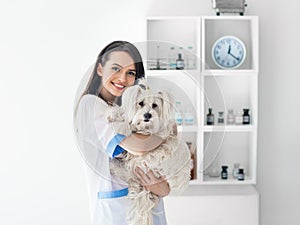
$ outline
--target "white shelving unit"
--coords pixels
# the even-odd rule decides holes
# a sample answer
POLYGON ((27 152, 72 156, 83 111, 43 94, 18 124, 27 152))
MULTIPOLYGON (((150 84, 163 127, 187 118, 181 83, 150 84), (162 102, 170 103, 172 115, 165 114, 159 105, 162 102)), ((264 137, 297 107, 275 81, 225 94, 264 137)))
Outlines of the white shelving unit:
POLYGON ((172 94, 175 100, 180 100, 184 108, 192 108, 195 120, 194 125, 190 126, 186 125, 178 126, 179 135, 187 141, 192 142, 192 146, 196 151, 196 178, 189 183, 193 185, 247 185, 256 183, 257 149, 258 103, 257 99, 258 87, 258 16, 206 16, 204 17, 152 17, 146 19, 147 33, 147 46, 145 56, 147 60, 147 66, 146 75, 151 87, 155 89, 164 89, 172 94), (232 35, 237 37, 244 42, 247 52, 245 60, 241 66, 235 69, 221 69, 214 62, 211 55, 213 44, 220 36, 232 35), (244 108, 250 108, 251 123, 247 125, 226 125, 228 109, 240 110, 244 108), (206 125, 206 117, 208 109, 212 107, 216 122, 218 111, 224 111, 225 124, 206 125), (189 59, 189 67, 182 70, 175 70, 172 64, 174 50, 182 54, 185 62, 189 59), (231 176, 234 163, 240 163, 240 167, 245 170, 245 181, 239 181, 231 176), (224 180, 219 177, 212 177, 212 171, 216 171, 220 174, 222 165, 228 165, 228 179, 224 180), (190 57, 192 53, 195 63, 191 64, 190 57))

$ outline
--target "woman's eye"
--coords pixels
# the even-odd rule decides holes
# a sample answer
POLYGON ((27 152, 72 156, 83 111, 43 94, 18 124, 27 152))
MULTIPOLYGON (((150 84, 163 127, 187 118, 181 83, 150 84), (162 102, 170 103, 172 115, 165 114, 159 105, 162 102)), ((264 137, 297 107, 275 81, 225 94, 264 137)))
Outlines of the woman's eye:
POLYGON ((115 72, 119 72, 120 70, 120 68, 116 67, 112 67, 112 70, 115 72))
POLYGON ((143 102, 139 102, 139 104, 142 108, 144 106, 144 102, 142 101, 143 102))
POLYGON ((153 103, 152 106, 153 109, 157 107, 157 104, 155 103, 153 103))
POLYGON ((134 71, 129 71, 127 74, 130 76, 134 76, 135 78, 136 74, 134 71))

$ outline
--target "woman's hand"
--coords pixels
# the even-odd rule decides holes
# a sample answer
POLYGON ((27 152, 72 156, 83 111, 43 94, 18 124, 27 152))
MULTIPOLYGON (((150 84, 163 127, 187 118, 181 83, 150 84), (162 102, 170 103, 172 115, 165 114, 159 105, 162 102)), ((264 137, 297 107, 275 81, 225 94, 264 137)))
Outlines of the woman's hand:
POLYGON ((170 188, 168 183, 164 177, 156 178, 152 170, 150 170, 146 173, 144 173, 144 172, 141 168, 137 167, 135 171, 135 175, 136 175, 141 185, 145 187, 146 189, 147 190, 161 197, 164 197, 168 195, 170 191, 170 188))

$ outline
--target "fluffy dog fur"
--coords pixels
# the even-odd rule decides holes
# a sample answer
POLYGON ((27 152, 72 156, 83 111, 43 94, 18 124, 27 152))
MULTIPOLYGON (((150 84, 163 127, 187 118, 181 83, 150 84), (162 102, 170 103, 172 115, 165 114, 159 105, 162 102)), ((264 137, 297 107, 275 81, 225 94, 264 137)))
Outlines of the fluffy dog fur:
POLYGON ((169 184, 171 190, 171 194, 178 193, 184 190, 188 185, 190 178, 190 152, 184 141, 179 139, 174 132, 174 126, 175 122, 173 118, 169 118, 172 113, 172 106, 170 97, 166 92, 162 91, 152 94, 149 90, 145 90, 146 85, 136 85, 127 89, 123 94, 121 108, 113 107, 108 116, 109 120, 116 123, 116 132, 128 135, 134 132, 145 134, 155 134, 159 136, 163 139, 163 143, 155 149, 141 156, 136 156, 127 152, 116 158, 111 161, 111 170, 112 174, 119 177, 128 183, 129 192, 128 197, 131 201, 129 210, 127 214, 128 225, 152 225, 152 214, 151 210, 158 204, 159 198, 158 196, 148 191, 142 186, 139 183, 133 172, 137 166, 145 171, 152 170, 157 177, 161 176, 165 176, 169 184))

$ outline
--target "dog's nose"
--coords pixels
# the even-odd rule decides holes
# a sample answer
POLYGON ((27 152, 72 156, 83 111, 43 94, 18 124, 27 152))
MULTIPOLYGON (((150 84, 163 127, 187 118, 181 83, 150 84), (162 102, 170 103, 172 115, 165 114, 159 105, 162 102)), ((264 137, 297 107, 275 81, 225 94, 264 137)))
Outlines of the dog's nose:
POLYGON ((144 117, 145 121, 149 121, 149 119, 153 116, 148 112, 144 114, 144 117))

